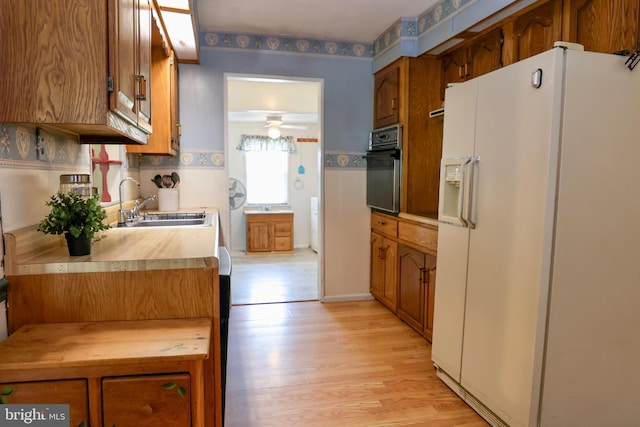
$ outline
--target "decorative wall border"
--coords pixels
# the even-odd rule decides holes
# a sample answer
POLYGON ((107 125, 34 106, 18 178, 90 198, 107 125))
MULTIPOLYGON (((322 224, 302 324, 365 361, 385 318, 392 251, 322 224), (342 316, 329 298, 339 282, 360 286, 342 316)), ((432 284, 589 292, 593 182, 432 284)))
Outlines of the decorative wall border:
MULTIPOLYGON (((468 5, 478 0, 443 0, 426 11, 417 18, 401 18, 393 24, 374 41, 373 48, 373 58, 377 57, 404 40, 409 40, 414 41, 421 37, 446 20, 450 18, 468 5)), ((415 56, 419 52, 402 52, 405 54, 415 56)), ((415 43, 411 43, 411 48, 415 49, 415 43)))
POLYGON ((222 151, 208 151, 204 150, 196 151, 191 151, 183 150, 176 156, 162 156, 140 155, 140 169, 171 167, 209 168, 220 169, 224 169, 225 165, 225 153, 222 151))
POLYGON ((0 123, 0 166, 5 166, 18 168, 59 169, 74 167, 90 167, 90 149, 88 145, 79 144, 77 140, 72 137, 58 135, 45 131, 34 126, 18 125, 0 123))
POLYGON ((356 43, 341 41, 318 40, 277 36, 231 33, 227 32, 222 33, 206 31, 199 34, 200 43, 201 47, 277 53, 289 53, 348 58, 358 58, 371 59, 373 55, 373 44, 356 43))
POLYGON ((347 152, 324 152, 324 165, 326 169, 365 169, 366 167, 365 153, 347 152))

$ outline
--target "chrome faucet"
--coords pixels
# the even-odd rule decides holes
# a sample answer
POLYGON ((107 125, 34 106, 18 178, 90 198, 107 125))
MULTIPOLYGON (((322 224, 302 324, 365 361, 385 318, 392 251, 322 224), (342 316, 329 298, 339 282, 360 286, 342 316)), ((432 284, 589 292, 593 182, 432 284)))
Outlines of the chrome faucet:
MULTIPOLYGON (((137 209, 131 210, 124 210, 122 205, 124 196, 123 193, 123 183, 128 180, 132 181, 137 184, 138 188, 140 185, 138 181, 131 177, 126 177, 120 181, 119 188, 120 207, 119 212, 119 219, 118 226, 123 225, 128 222, 133 220, 134 212, 137 209)), ((137 204, 137 198, 136 201, 137 204)))
POLYGON ((132 211, 132 214, 134 218, 138 217, 140 212, 147 203, 147 202, 158 199, 157 198, 157 197, 154 193, 154 195, 144 198, 143 198, 142 202, 139 202, 137 198, 135 201, 135 205, 132 211))

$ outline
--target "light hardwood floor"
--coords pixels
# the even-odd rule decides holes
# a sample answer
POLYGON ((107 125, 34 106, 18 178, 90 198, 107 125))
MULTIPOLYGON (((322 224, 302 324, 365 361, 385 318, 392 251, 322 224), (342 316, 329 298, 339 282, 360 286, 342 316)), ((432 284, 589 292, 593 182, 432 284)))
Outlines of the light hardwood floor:
POLYGON ((310 426, 448 426, 483 427, 489 425, 436 377, 430 358, 431 345, 376 301, 337 303, 304 302, 279 304, 235 306, 231 309, 225 427, 310 426))
POLYGON ((280 254, 254 254, 248 255, 243 252, 232 251, 233 276, 232 297, 232 303, 235 305, 318 300, 318 255, 308 247, 303 249, 296 249, 294 253, 280 254))

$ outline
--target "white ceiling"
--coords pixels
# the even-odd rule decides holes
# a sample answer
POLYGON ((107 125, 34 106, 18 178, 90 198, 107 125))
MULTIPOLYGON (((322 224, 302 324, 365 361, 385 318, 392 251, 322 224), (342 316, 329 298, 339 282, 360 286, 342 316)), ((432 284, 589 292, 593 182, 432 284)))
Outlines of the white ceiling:
POLYGON ((366 43, 370 44, 401 17, 418 17, 441 0, 269 0, 265 1, 249 0, 196 0, 197 19, 200 31, 208 31, 288 36, 314 39, 366 43))

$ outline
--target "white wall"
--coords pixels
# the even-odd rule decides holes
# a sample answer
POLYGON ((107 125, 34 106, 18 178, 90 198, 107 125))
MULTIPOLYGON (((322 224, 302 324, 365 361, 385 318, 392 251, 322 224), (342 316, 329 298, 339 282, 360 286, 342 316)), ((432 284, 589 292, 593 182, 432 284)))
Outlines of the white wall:
POLYGON ((346 170, 324 168, 324 202, 320 208, 324 213, 324 226, 322 230, 324 237, 324 259, 325 263, 324 280, 325 301, 334 301, 354 299, 365 299, 372 298, 369 292, 369 262, 370 210, 366 205, 366 171, 362 169, 352 169, 346 170))

